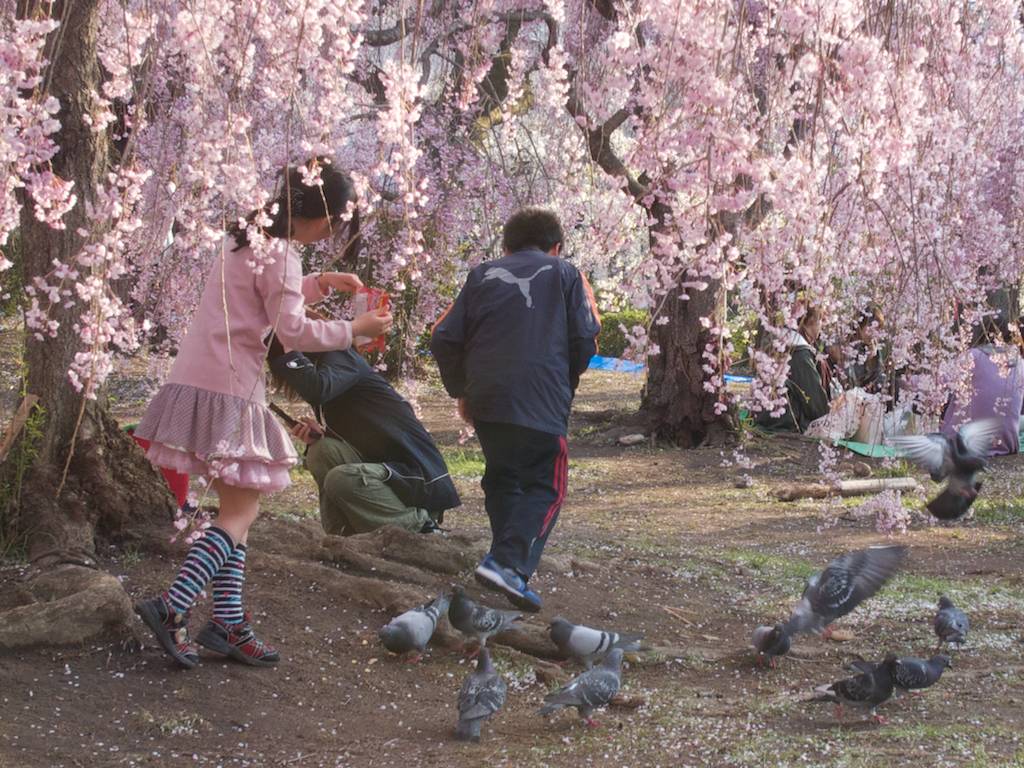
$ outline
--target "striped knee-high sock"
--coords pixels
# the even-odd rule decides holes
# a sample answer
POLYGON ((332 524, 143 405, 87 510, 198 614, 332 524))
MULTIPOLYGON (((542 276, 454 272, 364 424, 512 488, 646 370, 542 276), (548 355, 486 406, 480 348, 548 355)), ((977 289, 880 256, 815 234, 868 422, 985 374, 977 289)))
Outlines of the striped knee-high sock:
POLYGON ((245 620, 242 602, 242 592, 245 576, 246 548, 245 544, 239 544, 235 548, 228 559, 212 579, 213 605, 213 617, 223 623, 228 625, 240 623, 245 620))
POLYGON ((206 530, 205 534, 192 545, 182 565, 177 578, 168 591, 166 599, 177 613, 187 612, 198 595, 229 558, 234 548, 234 543, 228 533, 217 527, 211 527, 206 530))

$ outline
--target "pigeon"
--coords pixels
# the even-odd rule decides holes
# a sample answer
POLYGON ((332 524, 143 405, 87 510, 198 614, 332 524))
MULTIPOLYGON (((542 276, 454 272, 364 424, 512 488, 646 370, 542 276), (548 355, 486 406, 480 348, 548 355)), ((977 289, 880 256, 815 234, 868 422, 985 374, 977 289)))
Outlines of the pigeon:
MULTIPOLYGON (((902 657, 897 659, 893 673, 893 681, 896 688, 904 692, 915 693, 922 691, 938 682, 946 668, 952 665, 949 657, 944 655, 936 655, 927 660, 914 657, 902 657)), ((848 665, 852 670, 863 673, 873 673, 880 664, 857 660, 848 665)))
POLYGON ((466 677, 459 695, 458 702, 459 718, 456 729, 456 738, 461 741, 480 742, 480 725, 503 708, 506 698, 507 685, 492 665, 489 651, 482 647, 477 662, 476 670, 466 677))
POLYGON ((394 618, 379 631, 378 635, 385 648, 395 654, 417 652, 413 660, 417 660, 435 631, 439 619, 449 609, 450 595, 443 593, 431 602, 409 610, 394 618))
POLYGON ((561 617, 557 617, 549 624, 549 635, 562 654, 582 664, 587 669, 591 669, 594 662, 614 648, 620 648, 625 651, 639 651, 643 634, 622 634, 595 629, 581 625, 575 625, 561 617))
POLYGON ((956 607, 947 596, 941 596, 938 605, 938 610, 933 621, 934 630, 938 638, 938 644, 937 648, 941 648, 943 643, 955 643, 959 648, 966 640, 970 625, 968 617, 965 612, 956 607))
POLYGON ((548 715, 557 710, 568 707, 575 707, 587 725, 593 728, 598 723, 591 717, 594 709, 607 705, 619 690, 621 683, 621 665, 624 651, 620 648, 613 648, 598 666, 583 672, 571 680, 567 684, 545 697, 545 703, 538 712, 542 715, 548 715))
POLYGON ((836 558, 821 572, 808 579, 801 599, 784 628, 785 633, 791 635, 814 632, 827 637, 832 633, 829 624, 855 609, 860 603, 874 595, 899 568, 906 556, 906 548, 902 546, 884 546, 855 551, 836 558))
POLYGON ((752 644, 757 653, 758 665, 763 666, 767 658, 769 668, 776 668, 776 657, 787 655, 791 647, 792 638, 786 626, 781 623, 777 623, 773 626, 760 626, 756 628, 753 635, 752 644))
POLYGON ((888 700, 893 694, 895 686, 895 671, 898 659, 894 656, 889 656, 882 662, 876 665, 869 672, 862 672, 852 677, 846 678, 816 689, 817 696, 813 701, 830 701, 836 703, 835 717, 842 718, 844 705, 868 708, 876 722, 884 723, 885 719, 876 713, 877 706, 888 700))
POLYGON ((1001 430, 1001 422, 996 419, 983 419, 964 424, 952 438, 939 433, 915 436, 900 436, 891 438, 890 442, 906 457, 928 470, 933 481, 940 482, 947 480, 945 488, 925 506, 938 520, 953 521, 963 518, 981 491, 981 482, 976 479, 976 474, 984 469, 991 444, 1001 430))
POLYGON ((501 610, 479 605, 469 598, 461 586, 454 586, 448 617, 451 625, 465 636, 476 638, 480 649, 484 647, 488 638, 507 629, 515 622, 522 618, 523 614, 515 611, 501 610))

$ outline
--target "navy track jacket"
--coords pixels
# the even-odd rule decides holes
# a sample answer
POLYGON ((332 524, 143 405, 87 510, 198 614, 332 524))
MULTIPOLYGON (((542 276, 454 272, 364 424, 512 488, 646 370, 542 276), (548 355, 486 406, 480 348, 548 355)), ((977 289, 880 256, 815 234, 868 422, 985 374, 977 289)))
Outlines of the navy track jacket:
POLYGON ((581 375, 596 352, 596 338, 601 327, 590 284, 570 262, 531 248, 479 265, 471 271, 454 304, 434 326, 430 345, 446 389, 451 396, 465 399, 473 420, 513 424, 553 434, 566 435, 571 403, 581 375))

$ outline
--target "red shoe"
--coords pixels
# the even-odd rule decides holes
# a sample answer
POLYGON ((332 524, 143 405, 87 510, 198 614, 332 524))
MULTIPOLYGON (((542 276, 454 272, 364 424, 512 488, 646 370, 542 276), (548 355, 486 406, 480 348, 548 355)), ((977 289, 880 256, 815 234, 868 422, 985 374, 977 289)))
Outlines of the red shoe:
POLYGON ((137 603, 134 608, 136 612, 153 633, 156 639, 168 654, 181 666, 187 669, 195 668, 199 661, 198 653, 189 635, 187 625, 189 613, 176 613, 170 606, 165 593, 157 597, 137 603))
POLYGON ((216 618, 209 620, 196 637, 196 642, 203 647, 249 665, 258 666, 271 666, 280 662, 280 655, 278 651, 255 637, 250 621, 250 615, 246 612, 244 621, 229 625, 216 618))

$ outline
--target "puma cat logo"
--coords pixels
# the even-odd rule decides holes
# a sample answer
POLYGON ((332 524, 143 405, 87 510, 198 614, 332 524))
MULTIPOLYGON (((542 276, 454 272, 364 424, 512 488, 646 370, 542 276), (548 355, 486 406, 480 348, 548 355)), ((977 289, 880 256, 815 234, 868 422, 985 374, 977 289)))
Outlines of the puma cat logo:
POLYGON ((552 269, 552 265, 549 264, 539 268, 534 274, 527 278, 518 278, 506 269, 499 267, 494 267, 490 268, 485 271, 483 281, 497 279, 506 283, 518 285, 520 291, 525 299, 527 308, 532 308, 533 304, 530 292, 530 282, 542 272, 552 269))

